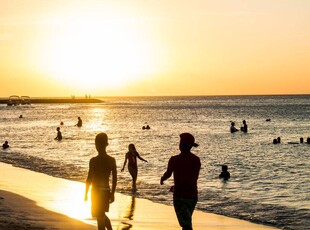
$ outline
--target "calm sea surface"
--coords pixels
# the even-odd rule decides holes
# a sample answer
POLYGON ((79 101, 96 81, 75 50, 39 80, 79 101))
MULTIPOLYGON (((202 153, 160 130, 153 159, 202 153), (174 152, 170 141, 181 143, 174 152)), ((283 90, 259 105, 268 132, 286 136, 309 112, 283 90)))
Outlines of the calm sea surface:
POLYGON ((310 144, 291 144, 287 142, 299 142, 299 137, 310 138, 310 95, 306 96, 268 96, 172 97, 102 98, 103 103, 97 104, 37 104, 12 107, 0 105, 0 141, 8 140, 11 147, 7 150, 0 150, 0 161, 55 176, 72 180, 85 181, 87 173, 89 159, 95 155, 94 138, 97 133, 106 132, 111 140, 107 151, 117 160, 119 183, 116 191, 130 195, 131 179, 128 171, 120 172, 129 143, 134 143, 141 156, 149 161, 149 164, 139 161, 138 188, 136 196, 161 203, 172 204, 172 194, 168 191, 173 182, 172 177, 163 186, 159 186, 159 181, 166 168, 169 158, 178 153, 179 134, 183 132, 191 132, 200 146, 193 149, 193 153, 201 157, 202 167, 199 180, 199 200, 197 208, 201 210, 286 229, 301 230, 310 229, 310 144), (238 129, 242 124, 242 119, 248 122, 248 134, 240 133, 229 133, 230 121, 234 121, 238 129), (227 164, 232 177, 226 183, 218 179, 222 164, 227 164), (59 125, 64 139, 60 142, 54 140, 59 125), (75 126, 79 115, 83 121, 83 127, 79 128, 75 126), (276 145, 272 144, 272 140, 280 136, 283 143, 276 145), (143 130, 141 126, 150 125, 151 130, 143 130), (18 118, 21 113, 23 118, 18 118), (65 124, 60 126, 61 121, 65 124))

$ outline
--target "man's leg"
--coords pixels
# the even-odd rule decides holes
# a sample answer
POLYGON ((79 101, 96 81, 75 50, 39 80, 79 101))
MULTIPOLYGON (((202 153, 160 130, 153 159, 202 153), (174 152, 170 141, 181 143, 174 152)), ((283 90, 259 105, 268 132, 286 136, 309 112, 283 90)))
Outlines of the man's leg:
POLYGON ((105 230, 105 219, 107 218, 103 217, 97 217, 97 222, 98 230, 105 230))
POLYGON ((105 226, 107 230, 112 230, 111 222, 109 218, 106 216, 105 217, 105 226))
POLYGON ((174 207, 179 223, 183 230, 192 230, 192 215, 196 205, 197 201, 198 200, 192 199, 174 198, 174 207))

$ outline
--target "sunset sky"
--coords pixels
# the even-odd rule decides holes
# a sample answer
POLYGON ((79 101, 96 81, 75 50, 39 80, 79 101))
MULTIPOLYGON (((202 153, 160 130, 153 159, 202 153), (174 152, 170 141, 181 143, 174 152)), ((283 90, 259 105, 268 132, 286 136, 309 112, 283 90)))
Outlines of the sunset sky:
POLYGON ((35 97, 51 97, 89 94, 95 96, 223 95, 270 94, 310 94, 310 0, 136 0, 13 0, 0 0, 0 72, 1 86, 0 97, 7 97, 14 94, 35 97))

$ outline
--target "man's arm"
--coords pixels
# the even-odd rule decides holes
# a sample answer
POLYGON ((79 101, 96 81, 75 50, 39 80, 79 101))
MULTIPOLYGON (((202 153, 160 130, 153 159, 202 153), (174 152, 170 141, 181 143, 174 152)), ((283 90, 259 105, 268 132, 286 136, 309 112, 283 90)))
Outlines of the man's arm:
POLYGON ((115 190, 116 192, 117 178, 117 172, 116 163, 114 159, 114 166, 112 170, 112 189, 110 199, 110 203, 113 203, 115 198, 114 199, 115 190))
POLYGON ((163 182, 169 178, 170 178, 173 172, 172 165, 172 163, 171 158, 168 163, 168 165, 167 170, 161 178, 160 183, 161 185, 165 184, 163 182))
POLYGON ((85 201, 89 200, 88 199, 88 192, 90 187, 90 183, 86 182, 86 186, 84 200, 85 201))
POLYGON ((86 183, 85 193, 84 200, 87 201, 88 199, 88 193, 90 186, 92 182, 93 172, 91 161, 90 159, 89 165, 89 169, 87 178, 86 183))

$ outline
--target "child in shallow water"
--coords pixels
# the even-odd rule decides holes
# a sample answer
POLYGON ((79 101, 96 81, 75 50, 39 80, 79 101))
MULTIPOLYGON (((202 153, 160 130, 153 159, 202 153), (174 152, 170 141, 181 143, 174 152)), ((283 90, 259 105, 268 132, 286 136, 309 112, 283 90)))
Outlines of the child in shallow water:
POLYGON ((222 171, 219 176, 219 178, 223 179, 224 180, 228 180, 230 177, 230 173, 228 171, 228 166, 226 165, 222 165, 222 171))

